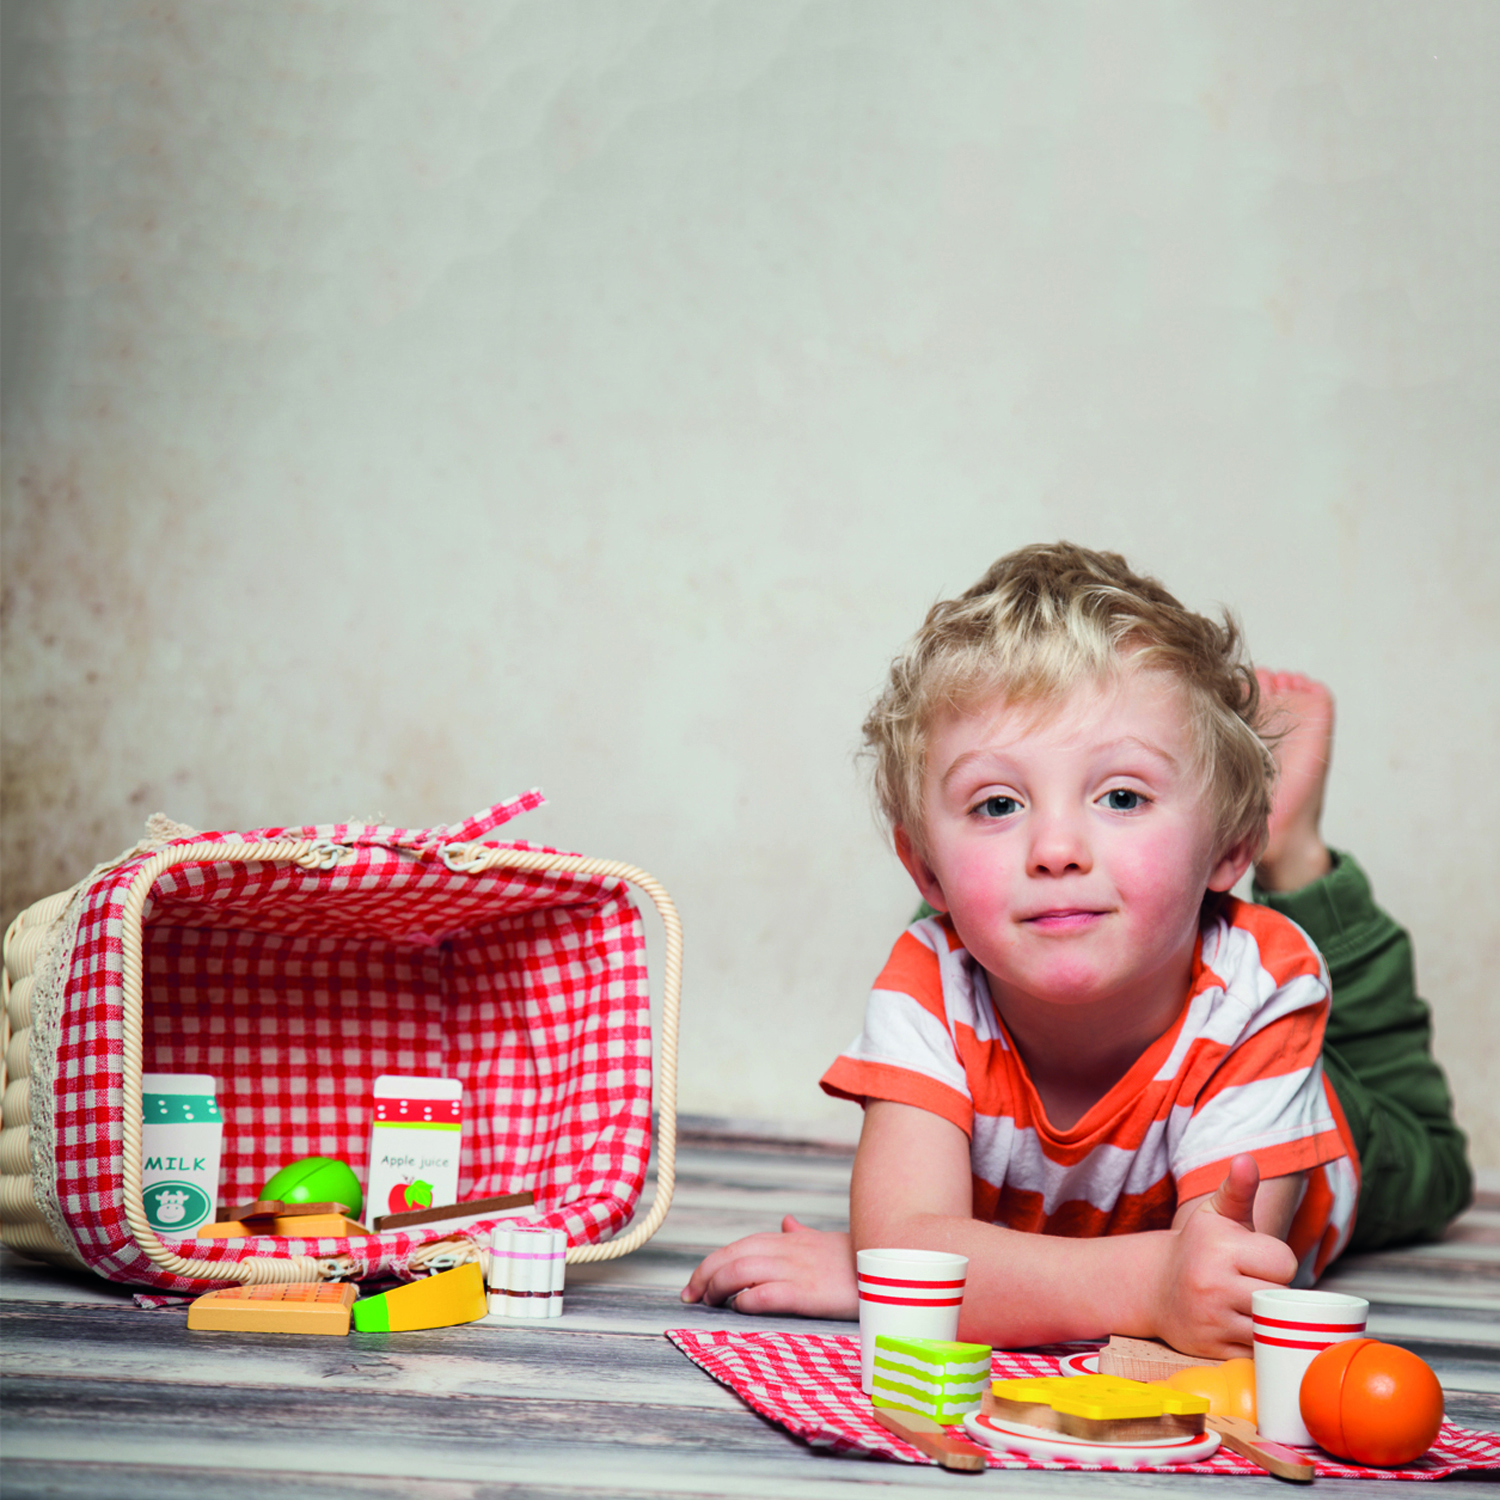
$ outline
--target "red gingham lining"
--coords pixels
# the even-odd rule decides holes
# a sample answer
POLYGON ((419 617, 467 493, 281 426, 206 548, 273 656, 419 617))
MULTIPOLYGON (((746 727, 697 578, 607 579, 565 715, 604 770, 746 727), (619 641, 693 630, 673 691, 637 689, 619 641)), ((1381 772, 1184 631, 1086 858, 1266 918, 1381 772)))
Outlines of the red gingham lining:
MULTIPOLYGON (((341 1157, 362 1175, 368 1151, 370 1085, 380 1072, 442 1074, 463 1080, 465 1123, 460 1199, 531 1188, 537 1198, 536 1222, 568 1231, 571 1244, 598 1241, 625 1227, 641 1192, 650 1145, 650 1021, 642 926, 623 882, 571 875, 450 872, 438 852, 462 831, 472 838, 540 799, 532 794, 448 830, 421 831, 335 827, 198 835, 177 843, 314 837, 351 846, 347 861, 322 872, 287 864, 198 863, 171 868, 157 881, 145 915, 145 1071, 211 1072, 226 1125, 220 1204, 246 1202, 281 1164, 311 1154, 341 1157)), ((215 1284, 165 1274, 136 1246, 123 1213, 121 1143, 123 1111, 121 929, 124 892, 149 853, 102 874, 87 893, 69 977, 54 1090, 59 1204, 86 1261, 110 1279, 179 1292, 215 1284)), ((168 1247, 196 1260, 235 1261, 252 1254, 353 1256, 363 1276, 402 1270, 413 1248, 446 1235, 440 1227, 351 1239, 166 1240, 168 1247)))
MULTIPOLYGON (((879 1457, 919 1464, 935 1462, 879 1425, 859 1387, 859 1337, 768 1332, 754 1333, 683 1328, 668 1330, 666 1336, 691 1360, 765 1416, 815 1447, 854 1457, 879 1457)), ((1430 1480, 1461 1472, 1500 1469, 1500 1441, 1444 1422, 1434 1447, 1422 1459, 1397 1469, 1378 1469, 1342 1463, 1319 1452, 1310 1455, 1319 1477, 1430 1480)), ((1059 1359, 1046 1354, 994 1352, 992 1377, 1006 1379, 1059 1374, 1059 1359)), ((1264 1471, 1222 1445, 1209 1461, 1160 1466, 1173 1472, 1264 1476, 1264 1471)), ((1062 1458, 1044 1460, 990 1450, 986 1455, 989 1467, 1078 1470, 1099 1470, 1103 1465, 1062 1458)))

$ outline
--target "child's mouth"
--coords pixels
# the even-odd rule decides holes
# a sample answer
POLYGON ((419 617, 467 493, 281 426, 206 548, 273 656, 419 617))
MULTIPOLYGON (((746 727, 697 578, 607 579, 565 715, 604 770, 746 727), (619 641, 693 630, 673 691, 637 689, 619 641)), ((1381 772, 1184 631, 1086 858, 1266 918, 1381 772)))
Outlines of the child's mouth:
POLYGON ((1085 929, 1105 915, 1101 911, 1070 908, 1041 912, 1026 919, 1024 924, 1046 932, 1065 932, 1085 929))

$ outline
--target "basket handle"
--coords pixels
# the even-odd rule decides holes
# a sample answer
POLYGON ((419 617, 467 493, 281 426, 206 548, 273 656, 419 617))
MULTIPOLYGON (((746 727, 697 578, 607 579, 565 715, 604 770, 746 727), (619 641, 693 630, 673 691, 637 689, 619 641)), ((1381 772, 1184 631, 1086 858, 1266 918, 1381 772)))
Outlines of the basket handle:
MULTIPOLYGON (((192 1260, 168 1250, 146 1218, 142 1180, 144 988, 143 913, 151 890, 162 873, 176 865, 205 861, 249 863, 289 861, 313 870, 326 867, 326 851, 312 840, 287 840, 232 844, 212 840, 173 846, 147 860, 133 876, 122 905, 123 1115, 122 1144, 123 1206, 126 1220, 141 1250, 163 1270, 182 1277, 254 1284, 322 1279, 321 1262, 313 1257, 251 1257, 235 1262, 192 1260)), ((648 1213, 624 1235, 604 1243, 568 1248, 568 1263, 601 1261, 628 1254, 652 1238, 669 1209, 675 1183, 676 1085, 682 942, 680 918, 666 890, 646 872, 619 862, 533 850, 515 850, 492 845, 455 843, 442 847, 442 859, 454 872, 475 874, 491 869, 592 875, 631 882, 650 897, 662 921, 665 937, 660 1078, 658 1088, 657 1185, 648 1213)))

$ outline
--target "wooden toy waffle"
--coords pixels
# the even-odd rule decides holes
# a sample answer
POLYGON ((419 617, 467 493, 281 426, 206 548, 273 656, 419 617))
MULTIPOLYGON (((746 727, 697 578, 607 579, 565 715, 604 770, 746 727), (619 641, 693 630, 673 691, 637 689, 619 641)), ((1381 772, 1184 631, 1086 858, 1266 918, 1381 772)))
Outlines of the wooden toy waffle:
POLYGON ((271 1283, 217 1290, 198 1297, 189 1307, 188 1329, 338 1335, 349 1333, 352 1307, 356 1298, 355 1286, 345 1283, 318 1282, 314 1283, 271 1283))

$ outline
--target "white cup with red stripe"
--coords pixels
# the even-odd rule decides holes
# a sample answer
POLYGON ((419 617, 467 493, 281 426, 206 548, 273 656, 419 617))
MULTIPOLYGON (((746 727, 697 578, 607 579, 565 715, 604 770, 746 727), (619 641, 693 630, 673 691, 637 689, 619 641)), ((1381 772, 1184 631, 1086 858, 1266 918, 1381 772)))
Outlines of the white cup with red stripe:
POLYGON ((867 1249, 856 1252, 861 1344, 861 1388, 868 1395, 873 1391, 873 1369, 876 1340, 880 1335, 954 1341, 966 1282, 968 1258, 958 1254, 912 1249, 867 1249))
POLYGON ((1318 1353, 1334 1344, 1365 1336, 1369 1305, 1366 1299, 1333 1292, 1276 1288, 1252 1293, 1254 1360, 1258 1432, 1269 1441, 1301 1447, 1316 1446, 1301 1418, 1300 1394, 1304 1373, 1318 1353))

